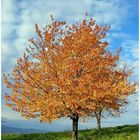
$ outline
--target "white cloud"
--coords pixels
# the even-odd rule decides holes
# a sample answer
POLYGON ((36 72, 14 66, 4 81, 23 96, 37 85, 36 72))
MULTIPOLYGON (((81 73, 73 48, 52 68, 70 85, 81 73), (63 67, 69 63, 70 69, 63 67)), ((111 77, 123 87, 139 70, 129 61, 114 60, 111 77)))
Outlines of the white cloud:
MULTIPOLYGON (((1 51, 2 49, 2 56, 6 56, 13 54, 12 53, 12 48, 8 46, 10 46, 11 45, 5 42, 1 44, 2 47, 1 51)), ((2 58, 3 58, 4 57, 2 57, 2 58)))
POLYGON ((16 19, 17 14, 16 16, 14 13, 16 12, 16 7, 15 9, 16 5, 16 1, 14 0, 6 0, 8 1, 3 0, 2 3, 2 23, 14 23, 16 19))
POLYGON ((139 54, 138 41, 136 40, 127 40, 123 42, 122 43, 122 51, 123 55, 122 57, 122 61, 125 61, 128 65, 128 67, 133 69, 133 78, 137 80, 138 81, 139 74, 138 70, 139 62, 139 54))
POLYGON ((20 114, 16 112, 11 110, 12 109, 8 109, 4 108, 2 112, 2 116, 6 117, 7 119, 18 120, 24 120, 24 118, 20 116, 20 114))
POLYGON ((21 55, 25 49, 28 43, 28 39, 34 35, 34 26, 37 22, 40 26, 44 26, 49 22, 49 18, 51 14, 53 14, 55 18, 62 19, 63 19, 71 23, 71 22, 79 20, 84 16, 85 12, 88 12, 90 16, 93 16, 97 21, 98 22, 102 24, 113 24, 113 26, 118 26, 119 29, 121 25, 125 19, 128 15, 128 12, 129 6, 122 4, 120 7, 120 0, 113 0, 115 1, 108 0, 104 0, 100 1, 96 0, 92 1, 93 0, 85 1, 87 0, 82 1, 80 0, 74 1, 69 1, 63 0, 59 1, 55 0, 50 1, 40 0, 33 1, 33 0, 28 1, 4 0, 2 2, 2 43, 3 41, 2 49, 4 53, 3 53, 3 59, 7 59, 7 56, 11 54, 12 49, 14 53, 18 53, 14 56, 16 57, 21 56, 21 55), (9 50, 10 53, 5 53, 9 50))
POLYGON ((113 32, 109 34, 109 37, 113 39, 130 39, 132 36, 129 34, 122 32, 113 32))
POLYGON ((126 4, 124 1, 116 0, 110 1, 112 0, 104 0, 100 1, 96 0, 94 1, 93 2, 93 6, 92 4, 93 11, 93 15, 98 22, 102 24, 104 23, 105 24, 109 24, 111 25, 111 29, 118 30, 122 29, 121 28, 121 25, 123 25, 126 18, 129 18, 127 17, 131 15, 129 13, 128 11, 130 10, 131 6, 126 4))
MULTIPOLYGON (((139 54, 138 41, 136 40, 126 40, 124 41, 123 41, 121 46, 122 46, 123 57, 129 61, 131 62, 132 60, 133 64, 139 63, 137 62, 139 58, 139 54)), ((137 65, 136 65, 137 67, 139 66, 137 65)))

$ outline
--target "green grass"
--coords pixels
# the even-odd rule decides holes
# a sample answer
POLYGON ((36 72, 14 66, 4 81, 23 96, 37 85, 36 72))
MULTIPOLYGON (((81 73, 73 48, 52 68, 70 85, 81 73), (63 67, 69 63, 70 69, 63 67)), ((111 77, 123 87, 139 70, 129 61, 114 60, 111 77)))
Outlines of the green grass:
MULTIPOLYGON (((107 128, 103 128, 103 129, 99 131, 95 129, 84 130, 80 130, 79 133, 78 138, 79 136, 79 140, 138 140, 138 125, 126 125, 124 126, 113 127, 107 128)), ((41 134, 2 134, 2 140, 71 140, 71 132, 49 132, 51 133, 41 134)))

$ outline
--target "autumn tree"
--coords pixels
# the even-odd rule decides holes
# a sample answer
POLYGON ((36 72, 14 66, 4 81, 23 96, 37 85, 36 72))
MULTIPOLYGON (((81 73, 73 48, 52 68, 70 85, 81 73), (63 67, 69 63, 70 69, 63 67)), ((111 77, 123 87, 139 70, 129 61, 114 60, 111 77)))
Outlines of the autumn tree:
POLYGON ((92 115, 94 113, 99 111, 99 106, 104 106, 105 110, 109 108, 116 109, 119 105, 119 101, 123 101, 123 97, 127 97, 130 93, 134 91, 135 84, 129 83, 125 77, 121 79, 121 75, 126 74, 119 70, 115 69, 119 56, 118 52, 114 55, 113 55, 105 49, 109 44, 101 39, 104 39, 109 28, 110 27, 97 25, 93 19, 83 19, 80 23, 76 23, 72 25, 68 25, 64 22, 57 21, 52 18, 51 23, 41 30, 37 26, 35 27, 36 31, 37 39, 31 38, 29 47, 27 47, 23 57, 17 59, 17 63, 13 71, 7 75, 4 74, 4 82, 7 88, 10 88, 9 93, 5 93, 6 105, 16 111, 20 112, 23 117, 30 118, 38 118, 42 122, 49 122, 64 117, 68 117, 72 119, 73 136, 73 140, 78 140, 78 121, 80 117, 85 118, 92 115), (115 98, 116 102, 114 103, 115 98))
POLYGON ((111 69, 112 70, 107 71, 110 73, 102 73, 102 78, 98 81, 96 82, 97 88, 95 92, 94 90, 94 99, 95 99, 92 107, 90 107, 91 111, 91 116, 95 117, 97 121, 97 128, 100 129, 101 129, 101 118, 104 117, 119 117, 122 113, 126 111, 126 106, 129 102, 128 100, 128 96, 132 95, 135 93, 136 87, 136 83, 134 82, 130 83, 128 79, 132 73, 131 70, 125 69, 125 66, 119 70, 116 64, 114 69, 112 66, 111 69), (100 82, 100 83, 97 82, 101 81, 100 82))

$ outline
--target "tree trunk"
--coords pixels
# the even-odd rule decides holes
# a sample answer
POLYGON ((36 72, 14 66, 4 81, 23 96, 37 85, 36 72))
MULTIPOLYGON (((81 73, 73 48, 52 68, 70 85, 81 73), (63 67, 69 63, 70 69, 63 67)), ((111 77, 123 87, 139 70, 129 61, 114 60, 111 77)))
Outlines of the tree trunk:
POLYGON ((100 130, 101 128, 101 116, 102 110, 100 110, 100 111, 95 113, 95 115, 97 122, 97 129, 100 130))
POLYGON ((100 130, 101 128, 101 117, 97 117, 97 129, 100 130))
POLYGON ((78 118, 79 120, 78 115, 75 115, 72 119, 72 123, 73 127, 72 125, 73 129, 72 136, 72 140, 78 140, 78 118))

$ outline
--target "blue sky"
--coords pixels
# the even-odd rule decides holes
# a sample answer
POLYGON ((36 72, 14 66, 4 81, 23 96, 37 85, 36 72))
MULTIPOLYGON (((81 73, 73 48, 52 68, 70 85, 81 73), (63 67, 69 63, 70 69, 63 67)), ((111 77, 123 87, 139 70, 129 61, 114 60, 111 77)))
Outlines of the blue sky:
MULTIPOLYGON (((28 45, 28 39, 35 35, 34 29, 34 25, 37 23, 40 27, 45 25, 49 23, 51 13, 55 19, 65 20, 70 24, 76 21, 80 21, 85 14, 85 12, 88 12, 89 16, 96 20, 97 23, 103 25, 110 25, 111 28, 106 38, 110 44, 108 48, 114 53, 119 47, 122 47, 121 58, 120 57, 121 62, 120 65, 125 62, 126 62, 129 67, 133 68, 134 73, 132 78, 138 81, 138 0, 75 0, 70 0, 72 1, 64 0, 29 0, 2 0, 2 53, 2 73, 5 72, 5 73, 10 72, 13 68, 16 62, 16 58, 22 56, 25 49, 28 45)), ((130 103, 128 107, 128 112, 124 114, 118 119, 107 119, 103 121, 104 126, 113 125, 117 125, 120 121, 124 124, 133 123, 138 123, 138 102, 133 102, 137 99, 138 101, 138 95, 130 98, 130 103)), ((6 91, 6 89, 2 83, 2 117, 7 118, 10 120, 23 120, 18 113, 15 112, 10 109, 5 107, 4 94, 6 91)), ((54 127, 58 125, 59 121, 54 125, 54 127)), ((93 125, 87 124, 87 128, 93 125)), ((95 120, 93 118, 93 124, 95 124, 95 120)), ((69 121, 64 121, 64 123, 69 123, 69 121)), ((29 123, 30 122, 32 125, 31 121, 26 121, 29 123)), ((95 127, 95 125, 92 126, 95 127)))

